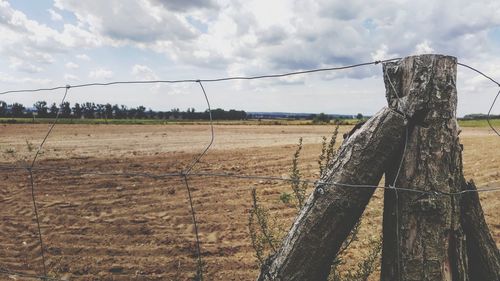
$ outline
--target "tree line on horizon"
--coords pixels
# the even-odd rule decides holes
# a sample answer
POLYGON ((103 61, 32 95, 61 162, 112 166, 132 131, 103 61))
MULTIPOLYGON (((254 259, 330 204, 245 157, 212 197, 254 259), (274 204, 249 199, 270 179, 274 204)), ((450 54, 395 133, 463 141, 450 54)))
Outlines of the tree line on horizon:
MULTIPOLYGON (((185 111, 182 111, 178 108, 174 108, 169 111, 154 111, 151 109, 147 109, 143 106, 131 107, 124 105, 113 104, 108 103, 104 104, 98 104, 91 102, 76 103, 72 106, 69 102, 64 102, 59 106, 55 103, 51 103, 50 107, 46 101, 37 101, 32 108, 26 108, 23 104, 17 103, 8 104, 4 101, 0 101, 0 117, 23 118, 56 118, 58 111, 61 118, 90 119, 184 119, 207 120, 210 118, 208 110, 200 112, 196 112, 195 108, 189 108, 185 111)), ((222 120, 243 120, 247 118, 246 112, 242 110, 236 110, 232 109, 227 111, 223 109, 218 108, 211 110, 212 118, 222 120)))

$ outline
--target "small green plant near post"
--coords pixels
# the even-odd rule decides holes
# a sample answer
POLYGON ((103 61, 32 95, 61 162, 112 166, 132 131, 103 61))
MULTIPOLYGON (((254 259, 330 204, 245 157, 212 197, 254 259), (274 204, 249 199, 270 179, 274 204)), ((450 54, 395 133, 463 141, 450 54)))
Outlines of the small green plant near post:
POLYGON ((253 249, 255 250, 255 254, 260 266, 265 263, 265 258, 270 254, 274 254, 281 241, 286 233, 284 229, 279 224, 276 217, 271 217, 268 209, 260 205, 255 188, 252 191, 252 208, 250 211, 248 222, 248 226, 253 249))
POLYGON ((285 204, 290 204, 292 200, 293 199, 291 194, 286 192, 283 192, 280 196, 280 201, 285 204))
POLYGON ((299 138, 298 146, 294 154, 292 162, 292 167, 290 176, 291 180, 291 185, 293 193, 297 202, 297 207, 299 210, 302 208, 305 198, 307 186, 307 183, 301 181, 301 174, 298 166, 298 162, 303 145, 303 138, 299 138))
POLYGON ((332 160, 336 152, 335 148, 336 140, 337 138, 339 125, 338 124, 335 128, 330 140, 327 145, 327 138, 323 135, 322 148, 321 153, 318 159, 318 163, 320 172, 320 178, 323 178, 324 175, 327 170, 330 166, 332 160))
POLYGON ((24 140, 26 141, 27 148, 29 152, 32 152, 34 150, 34 146, 32 142, 31 143, 28 139, 24 140))
POLYGON ((4 152, 10 156, 12 157, 14 156, 16 152, 14 148, 6 148, 4 152))
MULTIPOLYGON (((271 216, 269 210, 262 206, 259 202, 255 187, 252 191, 252 208, 249 215, 248 226, 253 249, 256 257, 260 266, 266 263, 267 257, 275 253, 287 231, 280 223, 275 216, 271 216)), ((346 265, 345 257, 349 247, 354 241, 358 241, 358 235, 361 224, 361 220, 359 220, 342 245, 332 265, 328 281, 366 281, 370 275, 378 265, 381 248, 381 239, 371 239, 369 243, 371 246, 367 255, 352 268, 348 269, 340 268, 346 265)), ((293 204, 299 210, 303 206, 306 196, 307 183, 302 180, 302 176, 299 166, 299 160, 303 145, 303 140, 300 138, 295 152, 293 156, 290 177, 292 193, 283 192, 280 196, 279 200, 284 204, 293 204)), ((320 174, 320 179, 324 179, 336 153, 335 146, 339 127, 337 124, 329 140, 325 137, 323 137, 321 153, 318 158, 318 163, 320 174)))

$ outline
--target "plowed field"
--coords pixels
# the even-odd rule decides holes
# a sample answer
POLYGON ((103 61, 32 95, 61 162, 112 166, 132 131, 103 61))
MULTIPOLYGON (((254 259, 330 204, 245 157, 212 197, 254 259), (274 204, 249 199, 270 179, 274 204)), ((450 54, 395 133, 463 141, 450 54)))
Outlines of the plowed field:
MULTIPOLYGON (((178 172, 185 168, 210 140, 210 132, 206 126, 198 125, 57 125, 48 139, 42 153, 36 162, 33 176, 48 275, 65 280, 190 280, 196 271, 195 237, 185 183, 180 176, 157 176, 178 172)), ((248 233, 248 211, 251 205, 250 190, 255 187, 262 202, 281 220, 290 224, 296 211, 294 207, 280 202, 280 193, 291 190, 288 183, 280 181, 197 175, 189 178, 200 233, 202 257, 205 264, 204 280, 255 280, 258 269, 248 233)), ((330 136, 334 126, 246 126, 228 125, 215 127, 215 142, 212 149, 193 169, 193 173, 229 173, 242 175, 287 176, 299 137, 303 137, 304 143, 300 165, 305 178, 315 179, 318 175, 317 158, 320 152, 321 136, 330 136)), ((0 269, 31 274, 43 274, 42 262, 31 192, 29 173, 26 169, 5 169, 6 166, 24 167, 33 156, 49 125, 20 125, 0 125, 0 269)), ((464 168, 467 179, 473 178, 479 188, 500 186, 500 138, 496 137, 486 128, 465 128, 460 138, 464 146, 464 168)), ((378 190, 365 213, 359 240, 354 243, 348 255, 354 259, 365 254, 370 236, 379 236, 381 231, 383 191, 378 190)), ((500 245, 500 192, 487 192, 480 195, 489 226, 496 241, 500 245)), ((0 280, 34 280, 13 275, 0 275, 0 280)), ((343 133, 351 127, 341 127, 343 133)))

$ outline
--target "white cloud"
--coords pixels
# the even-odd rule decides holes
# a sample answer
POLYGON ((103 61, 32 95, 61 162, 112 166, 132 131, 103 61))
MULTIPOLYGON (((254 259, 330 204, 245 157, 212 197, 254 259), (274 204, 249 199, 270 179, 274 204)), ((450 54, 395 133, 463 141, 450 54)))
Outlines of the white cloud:
POLYGON ((86 61, 90 61, 91 60, 89 56, 85 54, 77 54, 76 57, 77 58, 80 60, 86 61))
POLYGON ((25 61, 22 60, 15 57, 11 57, 9 67, 17 71, 31 73, 37 73, 43 71, 43 68, 37 66, 29 62, 25 61))
POLYGON ((159 78, 158 77, 154 71, 150 68, 149 67, 144 65, 139 65, 137 64, 133 66, 132 69, 131 73, 137 78, 141 80, 156 80, 159 78))
POLYGON ((79 77, 75 75, 71 74, 65 74, 64 76, 64 80, 69 81, 80 81, 79 77))
MULTIPOLYGON (((95 1, 56 0, 55 7, 75 14, 81 27, 97 36, 105 44, 116 46, 128 45, 165 54, 177 64, 216 68, 229 70, 240 63, 245 67, 239 69, 243 73, 305 69, 329 65, 347 64, 395 55, 405 56, 417 52, 437 52, 455 55, 476 53, 487 44, 474 44, 477 50, 467 50, 457 47, 464 43, 484 40, 484 31, 500 21, 495 15, 500 11, 500 5, 487 1, 488 11, 482 11, 479 5, 460 0, 448 10, 442 4, 429 0, 419 3, 400 1, 390 4, 391 9, 386 9, 389 4, 367 5, 362 1, 354 0, 349 2, 325 0, 310 0, 297 2, 278 0, 270 2, 264 0, 242 1, 221 0, 217 3, 206 1, 173 1, 153 0, 133 1, 129 0, 95 1), (431 8, 420 13, 411 12, 423 5, 431 8), (468 20, 458 16, 458 9, 467 15, 468 20)), ((354 70, 349 75, 362 78, 373 73, 354 70)))
MULTIPOLYGON (((472 1, 458 0, 443 2, 429 0, 417 1, 400 0, 366 5, 366 1, 313 0, 291 1, 242 0, 192 1, 172 0, 118 0, 102 1, 54 0, 54 7, 48 10, 53 19, 40 22, 28 17, 29 13, 14 9, 8 2, 0 0, 0 55, 6 62, 0 71, 36 73, 49 73, 60 78, 67 69, 75 69, 77 64, 94 69, 88 74, 91 79, 109 79, 116 73, 123 73, 118 67, 130 68, 130 74, 139 79, 157 79, 156 70, 165 75, 204 76, 253 75, 350 64, 420 53, 442 53, 452 55, 495 74, 497 55, 500 50, 500 35, 491 31, 500 29, 500 2, 485 0, 472 1), (100 68, 97 64, 105 54, 107 68, 100 68), (134 65, 129 58, 136 56, 146 56, 135 61, 142 63, 134 65), (64 69, 60 69, 58 61, 67 62, 64 69), (72 12, 71 22, 64 16, 72 12)), ((366 78, 381 74, 380 67, 366 67, 346 71, 325 73, 317 76, 323 82, 339 81, 347 77, 363 82, 366 78)), ((489 86, 476 76, 467 74, 461 77, 464 92, 487 91, 489 86)), ((309 79, 291 78, 258 83, 258 87, 299 84, 308 85, 309 79)), ((65 76, 68 81, 72 76, 65 76)))
MULTIPOLYGON (((64 24, 61 32, 55 29, 31 19, 24 13, 11 7, 9 3, 5 1, 0 1, 0 55, 8 59, 10 68, 16 71, 31 73, 39 73, 46 69, 45 65, 53 64, 56 61, 55 56, 67 53, 77 46, 82 48, 99 45, 99 39, 91 33, 76 26, 69 24, 64 24)), ((57 17, 52 10, 53 16, 57 17)))
POLYGON ((113 77, 114 73, 110 70, 102 68, 100 68, 90 71, 89 76, 89 78, 96 79, 108 79, 113 77))
POLYGON ((63 18, 60 14, 56 12, 52 9, 48 9, 47 11, 49 12, 51 19, 51 20, 56 21, 62 21, 63 19, 63 18))
POLYGON ((380 60, 387 59, 391 57, 388 53, 388 49, 387 45, 383 44, 382 44, 378 49, 371 53, 371 58, 374 60, 380 60))
MULTIPOLYGON (((153 42, 159 40, 188 40, 195 36, 196 29, 189 25, 184 18, 165 8, 166 4, 162 5, 156 1, 134 1, 130 0, 126 1, 121 0, 99 1, 56 0, 55 4, 58 8, 72 12, 82 24, 86 25, 90 31, 120 42, 153 42)), ((179 1, 175 1, 177 6, 184 5, 179 1)))
POLYGON ((14 76, 7 73, 4 73, 0 72, 0 82, 8 83, 23 84, 47 85, 47 84, 52 83, 52 79, 43 79, 26 77, 20 78, 18 75, 14 76))
POLYGON ((73 62, 69 62, 65 64, 65 67, 69 69, 78 69, 79 67, 79 65, 73 62))
POLYGON ((415 49, 415 53, 418 54, 425 54, 434 53, 435 50, 430 46, 430 42, 427 40, 424 41, 416 46, 415 49))

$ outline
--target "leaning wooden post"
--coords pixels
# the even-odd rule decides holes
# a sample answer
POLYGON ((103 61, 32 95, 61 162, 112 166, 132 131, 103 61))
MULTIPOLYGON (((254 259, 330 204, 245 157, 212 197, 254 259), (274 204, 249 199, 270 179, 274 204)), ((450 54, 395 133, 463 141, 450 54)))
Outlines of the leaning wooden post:
MULTIPOLYGON (((454 57, 438 55, 423 55, 409 57, 397 62, 383 64, 383 68, 388 102, 391 107, 407 116, 408 124, 408 137, 401 169, 394 186, 424 191, 428 193, 386 190, 384 203, 382 281, 453 281, 468 280, 465 238, 460 222, 461 212, 460 196, 443 195, 443 193, 460 192, 463 181, 461 154, 462 149, 458 139, 459 130, 456 118, 457 95, 456 86, 456 71, 457 61, 454 57)), ((386 182, 392 185, 398 168, 399 159, 394 159, 393 170, 386 174, 386 182)))
POLYGON ((389 108, 384 108, 344 141, 337 154, 332 168, 322 180, 328 183, 338 183, 335 185, 319 184, 315 187, 315 191, 310 195, 295 222, 277 253, 263 266, 258 280, 315 281, 327 280, 332 262, 341 245, 359 219, 375 189, 369 186, 378 185, 388 161, 396 151, 402 138, 404 125, 404 119, 402 115, 389 108), (368 187, 358 187, 354 185, 368 185, 368 187))

